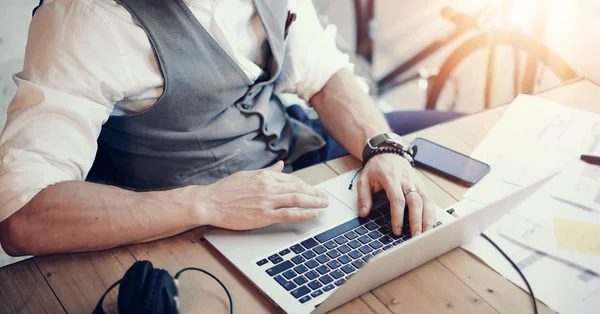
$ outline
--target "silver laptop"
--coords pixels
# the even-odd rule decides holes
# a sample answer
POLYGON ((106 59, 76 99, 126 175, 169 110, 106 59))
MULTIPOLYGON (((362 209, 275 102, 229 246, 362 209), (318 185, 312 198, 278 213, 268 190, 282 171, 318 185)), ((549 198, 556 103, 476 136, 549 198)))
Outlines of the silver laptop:
POLYGON ((547 181, 543 180, 492 204, 457 219, 441 208, 437 208, 437 226, 433 229, 411 240, 409 229, 405 223, 401 237, 391 233, 389 207, 384 198, 377 200, 368 219, 358 218, 357 189, 349 190, 348 185, 356 171, 351 171, 316 186, 329 194, 329 208, 320 210, 318 218, 307 222, 275 225, 251 231, 239 232, 211 228, 205 235, 206 239, 241 271, 249 279, 287 313, 325 313, 471 240, 547 181))

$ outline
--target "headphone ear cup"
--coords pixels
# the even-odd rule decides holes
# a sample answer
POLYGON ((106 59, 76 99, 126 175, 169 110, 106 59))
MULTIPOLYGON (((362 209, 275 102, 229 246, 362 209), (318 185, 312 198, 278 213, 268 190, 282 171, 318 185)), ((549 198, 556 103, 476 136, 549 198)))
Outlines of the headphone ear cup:
POLYGON ((153 269, 149 275, 148 278, 142 299, 142 304, 145 308, 140 309, 139 313, 156 314, 178 314, 177 302, 175 300, 177 292, 173 279, 167 271, 160 269, 153 269))
POLYGON ((166 272, 165 272, 163 280, 162 288, 160 293, 161 295, 160 297, 163 303, 163 308, 165 309, 164 313, 169 314, 178 314, 179 310, 178 292, 174 279, 166 272))
POLYGON ((142 299, 142 295, 147 282, 149 273, 153 270, 153 266, 151 262, 147 261, 137 261, 128 269, 123 278, 119 288, 118 305, 119 313, 136 313, 140 307, 142 299))

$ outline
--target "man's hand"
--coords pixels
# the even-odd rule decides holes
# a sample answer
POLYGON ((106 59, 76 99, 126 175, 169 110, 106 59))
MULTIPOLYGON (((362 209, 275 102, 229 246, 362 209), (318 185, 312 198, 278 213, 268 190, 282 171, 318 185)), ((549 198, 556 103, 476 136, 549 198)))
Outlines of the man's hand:
POLYGON ((328 199, 327 194, 292 175, 281 173, 284 163, 280 161, 269 168, 256 171, 241 171, 210 185, 201 193, 203 210, 205 222, 211 225, 228 229, 239 230, 245 230, 263 227, 276 223, 308 221, 318 216, 315 208, 324 208, 328 206, 328 199), (296 207, 308 209, 292 209, 296 207))
POLYGON ((372 194, 385 189, 390 205, 393 232, 397 235, 401 235, 404 215, 405 204, 408 204, 411 234, 415 236, 432 228, 436 220, 434 207, 434 203, 422 181, 416 175, 414 170, 406 159, 396 154, 382 154, 373 157, 368 161, 360 176, 357 187, 359 196, 359 213, 360 217, 366 217, 371 209, 372 203, 372 194), (418 192, 412 192, 404 196, 404 191, 414 187, 418 192))

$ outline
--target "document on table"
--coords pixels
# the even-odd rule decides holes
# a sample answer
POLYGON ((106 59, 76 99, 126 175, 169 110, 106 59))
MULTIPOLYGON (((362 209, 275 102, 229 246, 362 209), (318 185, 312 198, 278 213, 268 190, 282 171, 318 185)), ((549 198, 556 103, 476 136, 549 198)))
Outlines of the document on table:
MULTIPOLYGON (((521 205, 511 211, 511 214, 504 218, 497 229, 500 234, 519 243, 600 274, 600 213, 578 203, 579 200, 566 201, 562 199, 578 187, 583 179, 587 184, 588 179, 579 170, 588 166, 581 161, 575 161, 530 198, 526 199, 521 205)), ((580 191, 583 202, 587 202, 585 193, 580 191)), ((588 189, 593 195, 597 194, 597 185, 595 189, 588 189)))
MULTIPOLYGON (((503 222, 503 219, 486 230, 485 234, 493 240, 517 265, 528 280, 537 298, 554 310, 562 314, 575 314, 596 313, 600 301, 600 277, 595 273, 570 263, 565 262, 545 253, 520 244, 500 235, 497 231, 503 222)), ((504 257, 489 243, 480 236, 462 246, 462 248, 476 255, 497 272, 527 292, 527 287, 518 274, 504 257)), ((453 207, 459 216, 481 207, 481 204, 468 200, 463 200, 453 207)))
MULTIPOLYGON (((582 216, 593 215, 600 207, 600 170, 576 161, 582 153, 600 154, 600 115, 564 106, 544 99, 520 95, 509 107, 471 156, 489 164, 491 168, 490 173, 464 195, 465 201, 474 204, 488 204, 548 175, 565 169, 549 183, 537 194, 526 201, 509 215, 484 232, 501 247, 518 266, 531 284, 537 298, 560 313, 595 313, 600 305, 600 277, 589 269, 590 264, 571 261, 551 254, 556 252, 544 249, 537 243, 532 242, 537 234, 528 234, 532 229, 530 222, 540 223, 538 216, 546 217, 545 225, 552 229, 551 240, 553 245, 559 244, 570 254, 584 254, 581 250, 594 250, 594 242, 576 232, 584 228, 595 230, 594 224, 582 226, 582 220, 552 214, 547 208, 553 208, 558 211, 580 211, 582 216), (562 235, 558 243, 554 232, 558 228, 562 235), (561 219, 556 226, 555 218, 561 219)), ((481 238, 477 238, 462 247, 475 254, 506 278, 526 290, 526 286, 515 270, 491 245, 481 238)), ((456 209, 459 216, 469 208, 456 209)), ((548 235, 543 235, 544 240, 547 245, 548 235)), ((544 229, 536 228, 536 233, 544 229)))
POLYGON ((465 198, 483 203, 489 203, 514 192, 520 188, 564 167, 568 163, 578 158, 583 153, 600 154, 600 115, 564 106, 554 102, 531 96, 520 95, 509 107, 501 118, 493 127, 485 138, 470 156, 487 163, 492 167, 490 173, 464 195, 465 198))

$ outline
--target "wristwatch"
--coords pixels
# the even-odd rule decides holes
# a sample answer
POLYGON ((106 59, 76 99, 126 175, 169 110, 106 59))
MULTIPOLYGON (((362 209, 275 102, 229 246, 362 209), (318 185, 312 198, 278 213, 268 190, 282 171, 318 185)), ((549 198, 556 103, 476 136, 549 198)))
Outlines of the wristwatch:
POLYGON ((382 148, 389 147, 395 148, 400 151, 402 156, 409 160, 411 164, 417 152, 417 147, 410 144, 403 140, 401 136, 395 133, 389 132, 391 133, 384 133, 371 138, 367 142, 363 150, 362 156, 365 163, 371 156, 372 158, 374 152, 382 148))

